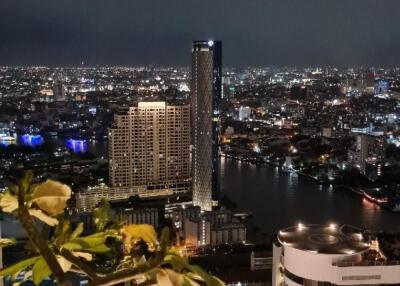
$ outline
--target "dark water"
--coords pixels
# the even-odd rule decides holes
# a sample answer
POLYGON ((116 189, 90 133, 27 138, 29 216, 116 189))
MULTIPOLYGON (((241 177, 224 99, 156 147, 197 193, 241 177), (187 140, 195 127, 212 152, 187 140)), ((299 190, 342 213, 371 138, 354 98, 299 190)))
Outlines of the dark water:
POLYGON ((249 210, 253 215, 253 223, 268 233, 272 234, 278 230, 299 223, 327 223, 350 224, 375 230, 400 231, 400 213, 394 213, 375 205, 358 195, 347 191, 335 191, 331 188, 320 186, 310 179, 294 174, 282 174, 276 167, 268 166, 257 166, 245 164, 235 160, 221 158, 221 187, 224 193, 243 210, 249 210))

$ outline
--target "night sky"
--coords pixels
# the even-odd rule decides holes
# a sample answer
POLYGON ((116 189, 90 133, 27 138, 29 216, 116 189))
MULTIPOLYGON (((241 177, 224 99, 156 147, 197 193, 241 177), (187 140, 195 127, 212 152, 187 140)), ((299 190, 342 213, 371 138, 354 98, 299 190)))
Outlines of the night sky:
POLYGON ((221 39, 224 44, 224 64, 230 66, 308 66, 325 65, 348 66, 366 65, 385 66, 400 66, 400 0, 140 0, 0 0, 0 65, 79 65, 82 60, 88 65, 124 65, 129 66, 145 64, 168 65, 189 65, 191 40, 196 39, 221 39))

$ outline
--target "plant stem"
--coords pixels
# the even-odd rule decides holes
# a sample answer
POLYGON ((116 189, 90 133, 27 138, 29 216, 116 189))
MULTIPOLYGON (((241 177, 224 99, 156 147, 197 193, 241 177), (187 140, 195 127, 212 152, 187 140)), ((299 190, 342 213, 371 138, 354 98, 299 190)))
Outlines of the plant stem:
POLYGON ((36 229, 34 220, 33 219, 25 205, 24 198, 24 187, 20 186, 18 194, 18 203, 19 207, 18 210, 18 216, 26 232, 28 237, 31 242, 35 247, 46 262, 53 274, 56 280, 58 285, 68 286, 73 285, 65 279, 65 275, 53 252, 51 251, 46 242, 42 237, 39 231, 36 229))
POLYGON ((82 271, 95 283, 97 283, 98 282, 100 278, 94 270, 88 265, 82 261, 77 257, 73 255, 70 251, 66 249, 62 249, 60 254, 66 259, 76 266, 77 267, 82 271))

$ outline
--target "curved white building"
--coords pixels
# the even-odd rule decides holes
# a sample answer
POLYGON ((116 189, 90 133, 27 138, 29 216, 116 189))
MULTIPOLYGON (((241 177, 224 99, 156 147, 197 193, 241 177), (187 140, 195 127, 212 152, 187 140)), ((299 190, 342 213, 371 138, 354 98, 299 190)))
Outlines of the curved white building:
POLYGON ((370 242, 359 229, 347 225, 340 227, 333 224, 327 226, 321 225, 300 225, 279 231, 277 241, 273 246, 273 262, 272 285, 287 285, 291 286, 308 285, 367 285, 400 284, 400 265, 396 262, 385 261, 385 257, 379 250, 376 242, 370 242))

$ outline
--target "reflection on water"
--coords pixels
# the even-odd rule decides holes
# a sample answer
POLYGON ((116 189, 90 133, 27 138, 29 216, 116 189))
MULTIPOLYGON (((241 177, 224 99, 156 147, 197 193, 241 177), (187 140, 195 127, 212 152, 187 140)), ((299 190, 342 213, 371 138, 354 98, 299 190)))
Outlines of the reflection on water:
POLYGON ((11 136, 10 134, 0 131, 0 146, 6 147, 11 145, 16 144, 16 135, 11 136))
POLYGON ((253 212, 253 222, 258 226, 271 234, 282 228, 295 224, 300 221, 306 223, 326 223, 335 222, 339 224, 352 224, 356 226, 379 230, 400 230, 400 213, 394 213, 373 204, 358 195, 345 190, 335 190, 330 186, 321 186, 309 179, 295 174, 285 174, 279 171, 276 167, 264 166, 251 167, 247 164, 240 164, 236 161, 229 159, 224 159, 221 164, 220 178, 222 191, 243 209, 253 212))
POLYGON ((88 144, 87 140, 79 139, 67 139, 65 143, 66 147, 76 154, 81 153, 86 153, 88 149, 88 144))
POLYGON ((37 147, 43 144, 44 138, 40 135, 29 134, 25 134, 20 137, 20 143, 25 146, 36 147, 37 147))
POLYGON ((1 133, 0 129, 0 146, 7 147, 11 145, 19 145, 33 147, 33 148, 38 147, 44 143, 45 141, 50 143, 56 148, 67 148, 75 154, 80 154, 89 152, 98 157, 99 158, 107 158, 107 143, 104 141, 89 141, 85 139, 77 139, 71 138, 66 140, 61 137, 50 137, 46 136, 44 137, 38 134, 27 134, 19 135, 15 134, 11 136, 5 133, 1 133))

